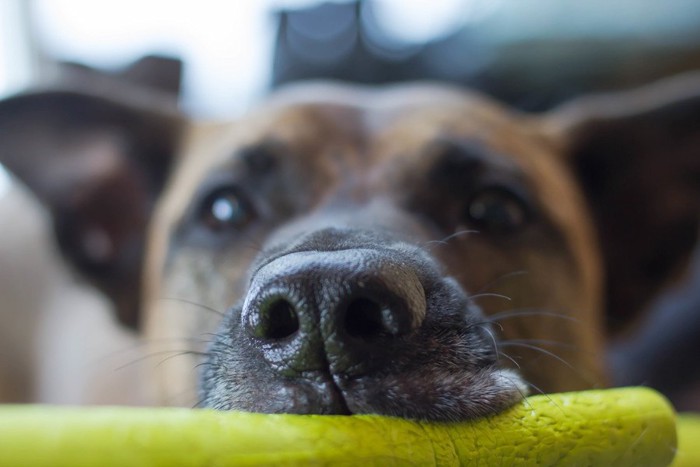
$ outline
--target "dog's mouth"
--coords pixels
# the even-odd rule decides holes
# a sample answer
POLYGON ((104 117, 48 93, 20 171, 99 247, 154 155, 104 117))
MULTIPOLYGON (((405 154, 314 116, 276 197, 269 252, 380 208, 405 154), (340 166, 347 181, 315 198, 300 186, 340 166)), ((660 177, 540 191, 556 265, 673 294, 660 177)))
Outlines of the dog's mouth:
POLYGON ((453 279, 441 276, 430 258, 416 248, 399 247, 347 248, 341 249, 322 251, 299 248, 266 261, 254 272, 245 301, 229 311, 208 354, 200 382, 203 405, 218 409, 233 409, 269 413, 327 414, 376 414, 428 420, 463 420, 501 411, 521 399, 527 390, 518 373, 498 366, 498 353, 488 321, 453 279))
MULTIPOLYGON (((521 400, 527 393, 527 387, 517 372, 499 367, 496 361, 460 363, 461 357, 455 352, 442 352, 438 347, 445 346, 470 351, 468 347, 482 344, 455 341, 456 336, 438 332, 431 345, 414 345, 414 351, 374 371, 354 375, 333 373, 329 368, 301 372, 285 376, 269 368, 267 363, 245 357, 247 351, 231 349, 231 341, 217 341, 209 351, 200 383, 203 406, 220 410, 240 410, 265 413, 314 414, 333 415, 374 414, 406 418, 439 421, 458 421, 485 416, 504 410, 521 400), (444 355, 440 358, 435 357, 436 351, 444 355)), ((474 347, 474 355, 486 350, 474 347)))

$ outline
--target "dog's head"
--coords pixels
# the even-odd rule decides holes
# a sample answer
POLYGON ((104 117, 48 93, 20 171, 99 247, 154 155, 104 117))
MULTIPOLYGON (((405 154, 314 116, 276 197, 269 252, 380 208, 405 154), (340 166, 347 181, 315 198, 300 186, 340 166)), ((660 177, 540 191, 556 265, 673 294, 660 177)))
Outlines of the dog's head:
MULTIPOLYGON (((154 381, 166 399, 194 390, 199 362, 201 403, 215 408, 298 413, 374 413, 432 419, 460 419, 501 410, 522 397, 528 383, 545 392, 604 385, 603 342, 606 327, 631 319, 683 264, 695 241, 698 205, 700 99, 683 80, 623 96, 591 99, 545 116, 517 115, 479 96, 439 86, 413 85, 373 90, 318 83, 285 90, 244 120, 228 124, 184 124, 171 115, 77 94, 45 94, 17 97, 0 107, 0 153, 2 160, 53 207, 60 243, 84 272, 102 272, 100 285, 118 304, 135 295, 135 279, 145 270, 141 317, 145 333, 153 342, 196 341, 205 356, 183 355, 162 364, 154 381), (87 192, 103 194, 108 208, 87 192), (161 195, 165 171, 170 173, 161 195)), ((135 308, 121 306, 123 319, 135 308)))

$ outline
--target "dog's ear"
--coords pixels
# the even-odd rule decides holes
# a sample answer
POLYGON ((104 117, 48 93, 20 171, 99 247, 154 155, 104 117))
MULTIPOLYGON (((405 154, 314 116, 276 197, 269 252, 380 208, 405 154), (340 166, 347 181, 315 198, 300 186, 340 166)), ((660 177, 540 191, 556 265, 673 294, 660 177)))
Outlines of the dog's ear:
POLYGON ((59 74, 58 82, 74 89, 81 89, 77 86, 85 86, 98 92, 103 88, 112 93, 114 88, 127 88, 131 91, 139 89, 152 93, 156 93, 176 101, 180 97, 183 71, 183 62, 178 58, 156 55, 147 55, 137 60, 120 70, 114 71, 106 71, 90 67, 80 63, 68 62, 59 62, 58 67, 59 74))
POLYGON ((582 99, 552 113, 550 121, 559 126, 557 133, 563 136, 564 151, 589 203, 602 250, 606 277, 608 323, 611 331, 620 330, 626 324, 632 322, 662 288, 684 271, 697 239, 700 214, 700 74, 690 74, 633 91, 582 99))
POLYGON ((120 320, 131 327, 137 326, 142 262, 146 224, 157 196, 166 181, 174 156, 184 121, 175 110, 141 101, 129 104, 127 98, 116 101, 103 97, 70 91, 46 91, 16 96, 0 102, 0 161, 36 194, 52 215, 57 242, 62 252, 81 274, 106 294, 115 304, 120 320))

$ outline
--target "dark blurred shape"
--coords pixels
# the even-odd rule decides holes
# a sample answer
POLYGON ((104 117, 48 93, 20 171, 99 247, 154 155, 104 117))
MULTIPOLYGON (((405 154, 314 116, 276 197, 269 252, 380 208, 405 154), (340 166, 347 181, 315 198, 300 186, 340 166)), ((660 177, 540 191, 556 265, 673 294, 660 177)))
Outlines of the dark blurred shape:
POLYGON ((157 55, 147 55, 121 69, 115 70, 101 70, 83 64, 72 62, 61 62, 57 63, 58 71, 58 77, 51 86, 59 86, 66 85, 77 90, 86 85, 89 89, 120 88, 139 89, 150 94, 155 94, 167 99, 177 100, 181 93, 183 69, 183 62, 179 58, 157 55))
POLYGON ((282 15, 280 26, 280 34, 284 36, 289 49, 299 60, 321 68, 325 67, 330 71, 337 66, 338 61, 346 61, 356 47, 357 33, 356 16, 359 5, 349 3, 347 4, 322 4, 300 15, 282 15))
POLYGON ((485 65, 480 55, 477 38, 467 31, 462 31, 436 41, 419 45, 413 45, 393 40, 383 32, 372 13, 371 3, 360 1, 344 3, 325 3, 305 9, 280 12, 273 68, 273 86, 304 79, 325 78, 369 84, 376 84, 425 79, 438 79, 460 83, 485 65), (470 59, 461 60, 465 55, 470 59))
POLYGON ((612 348, 611 355, 612 372, 615 384, 622 385, 648 385, 665 393, 673 400, 677 410, 689 410, 700 411, 700 366, 697 361, 700 354, 700 279, 700 252, 696 252, 691 267, 690 275, 684 283, 659 299, 640 330, 637 338, 621 342, 612 348))
MULTIPOLYGON (((378 84, 417 80, 436 80, 460 84, 485 92, 519 109, 537 111, 546 109, 580 94, 632 87, 683 71, 700 68, 700 26, 693 36, 670 40, 657 31, 645 40, 626 34, 558 37, 554 32, 556 24, 538 34, 523 34, 522 41, 498 37, 498 32, 486 30, 492 25, 481 22, 466 23, 456 31, 422 44, 410 44, 394 40, 382 30, 376 19, 371 0, 345 3, 324 3, 302 9, 280 11, 272 79, 274 87, 290 82, 309 79, 331 79, 370 84, 378 84)), ((537 7, 553 9, 551 4, 539 1, 532 4, 533 17, 540 13, 537 7)), ((526 29, 527 17, 514 26, 526 29)), ((606 9, 604 4, 596 3, 591 8, 606 9)), ((506 1, 500 8, 509 8, 506 1)))
POLYGON ((150 89, 159 90, 178 97, 181 91, 183 68, 182 60, 177 58, 154 55, 148 55, 138 60, 122 71, 120 75, 124 80, 150 89))

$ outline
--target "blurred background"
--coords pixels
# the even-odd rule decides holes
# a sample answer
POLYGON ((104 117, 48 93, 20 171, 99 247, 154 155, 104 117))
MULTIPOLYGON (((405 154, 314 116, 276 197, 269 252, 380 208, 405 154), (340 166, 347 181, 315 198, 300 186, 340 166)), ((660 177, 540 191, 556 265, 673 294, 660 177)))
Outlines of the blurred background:
POLYGON ((366 83, 382 83, 420 79, 444 80, 477 88, 521 109, 541 111, 573 96, 594 91, 624 88, 700 66, 700 3, 694 0, 635 0, 567 2, 556 0, 412 0, 379 0, 323 2, 311 0, 197 0, 128 0, 95 2, 87 0, 0 0, 0 97, 33 85, 55 82, 66 69, 59 65, 68 62, 115 74, 143 56, 157 54, 183 61, 179 98, 183 110, 196 117, 215 118, 237 116, 273 87, 292 81, 311 78, 333 78, 366 83))
POLYGON ((0 96, 34 85, 49 83, 61 74, 60 63, 69 62, 114 73, 146 55, 156 54, 183 60, 180 101, 183 109, 196 117, 230 117, 241 113, 272 88, 291 81, 312 78, 334 78, 365 83, 382 83, 420 79, 433 79, 454 82, 477 88, 522 109, 539 111, 581 93, 629 87, 700 66, 700 3, 693 0, 635 0, 568 2, 553 0, 412 0, 377 0, 324 2, 309 0, 170 1, 0 0, 0 96))
MULTIPOLYGON (((138 61, 145 56, 167 57, 165 89, 186 113, 199 119, 237 117, 272 89, 294 80, 330 78, 366 83, 384 83, 421 79, 447 81, 478 89, 522 110, 543 111, 580 94, 626 88, 700 67, 700 3, 696 0, 589 0, 581 3, 556 0, 381 0, 325 2, 305 0, 101 0, 0 0, 0 98, 27 88, 87 79, 130 79, 139 74, 138 61)), ((62 265, 45 233, 27 234, 48 229, 43 212, 0 166, 0 298, 0 317, 19 308, 45 314, 47 309, 66 308, 52 303, 56 295, 40 291, 77 286, 76 303, 109 307, 79 285, 60 278, 62 265), (46 245, 25 253, 17 246, 31 241, 46 245), (26 263, 30 256, 38 262, 32 269, 26 263)), ((674 294, 662 299, 655 307, 666 312, 653 315, 647 328, 658 330, 670 324, 655 317, 676 313, 689 334, 687 339, 669 339, 667 356, 649 353, 642 340, 631 339, 610 349, 615 376, 619 383, 689 388, 696 377, 678 367, 678 355, 698 355, 700 343, 699 321, 697 279, 692 279, 674 294)), ((36 378, 43 378, 55 387, 66 385, 63 395, 50 402, 74 402, 71 385, 47 369, 39 376, 25 372, 17 394, 27 394, 26 386, 36 387, 36 378)), ((22 351, 12 350, 12 355, 0 360, 0 377, 33 365, 18 358, 22 351)), ((102 349, 124 347, 133 337, 117 329, 94 345, 102 349)), ((5 349, 27 348, 28 359, 36 358, 31 342, 11 342, 26 332, 4 331, 5 349)), ((85 314, 90 329, 114 326, 107 311, 101 318, 85 314)), ((87 328, 73 332, 76 343, 95 333, 87 328)), ((14 320, 17 326, 35 327, 35 319, 14 320)), ((73 358, 84 354, 85 341, 73 348, 73 358)), ((89 307, 75 304, 74 310, 89 307)))

